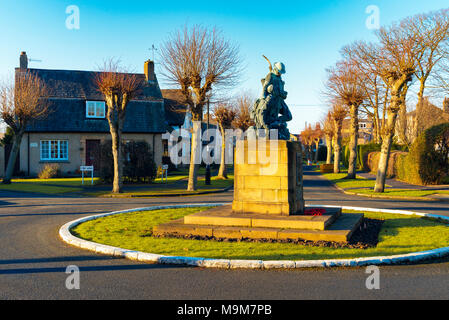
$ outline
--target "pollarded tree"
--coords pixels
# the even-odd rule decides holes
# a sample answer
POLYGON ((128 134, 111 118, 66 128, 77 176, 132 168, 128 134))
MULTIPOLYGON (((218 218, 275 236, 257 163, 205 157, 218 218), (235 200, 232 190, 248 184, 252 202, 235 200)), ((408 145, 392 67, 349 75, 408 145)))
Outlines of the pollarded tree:
POLYGON ((248 128, 255 125, 254 121, 251 118, 251 108, 255 100, 247 91, 237 96, 235 103, 236 105, 236 115, 234 120, 233 125, 236 129, 242 130, 242 132, 247 132, 248 128))
POLYGON ((341 152, 342 134, 342 130, 343 122, 347 115, 347 109, 337 104, 335 104, 331 110, 331 114, 334 126, 334 133, 333 140, 332 144, 334 149, 334 173, 340 173, 341 152))
POLYGON ((356 179, 357 151, 357 147, 359 126, 358 122, 359 114, 359 108, 366 98, 365 92, 362 87, 363 76, 357 68, 349 61, 339 61, 335 67, 327 70, 328 74, 327 93, 332 101, 336 101, 338 104, 346 106, 348 108, 350 117, 350 141, 349 145, 350 151, 349 163, 347 179, 356 179))
POLYGON ((323 131, 319 122, 317 123, 316 124, 315 129, 313 130, 313 134, 312 136, 314 145, 315 143, 315 147, 314 162, 317 163, 318 163, 318 159, 319 143, 320 143, 323 136, 323 131))
POLYGON ((196 190, 197 180, 197 174, 201 158, 200 149, 201 145, 198 140, 200 133, 204 106, 212 89, 216 90, 225 87, 233 87, 241 74, 241 64, 238 47, 223 37, 219 30, 194 25, 191 29, 186 25, 183 30, 172 35, 162 46, 160 51, 162 63, 164 70, 163 75, 173 85, 179 86, 184 97, 185 102, 191 110, 193 122, 191 152, 189 173, 188 190, 192 191, 196 190))
POLYGON ((323 132, 326 142, 327 149, 327 153, 326 164, 331 164, 332 162, 332 139, 334 135, 335 130, 334 123, 332 117, 331 112, 328 112, 325 119, 321 122, 323 122, 323 132))
POLYGON ((382 141, 381 152, 374 191, 382 193, 384 191, 389 158, 398 115, 405 98, 404 91, 412 80, 417 68, 417 59, 420 48, 419 43, 420 39, 419 35, 407 29, 403 21, 399 24, 394 24, 389 27, 381 28, 377 33, 381 47, 377 61, 378 74, 382 77, 389 87, 390 95, 390 99, 387 111, 388 113, 384 129, 382 133, 382 141))
POLYGON ((376 143, 381 143, 381 133, 385 122, 387 101, 389 100, 389 89, 383 78, 378 73, 378 59, 380 47, 376 44, 362 41, 358 41, 344 47, 341 51, 343 58, 350 62, 357 70, 362 79, 359 83, 365 95, 365 99, 361 106, 362 110, 373 122, 373 138, 376 143))
POLYGON ((114 163, 113 193, 122 193, 123 166, 124 162, 122 150, 122 135, 128 103, 137 96, 143 85, 142 81, 134 74, 127 73, 120 67, 119 62, 111 59, 104 64, 103 70, 97 74, 94 80, 99 91, 103 94, 107 107, 106 117, 109 125, 112 141, 112 151, 114 163))
POLYGON ((219 172, 217 177, 220 179, 226 179, 228 178, 227 174, 226 155, 227 150, 226 149, 227 138, 226 134, 226 130, 232 128, 232 124, 236 116, 236 112, 232 106, 221 103, 216 107, 214 108, 213 113, 215 119, 218 125, 220 131, 222 143, 221 150, 221 156, 219 172))
POLYGON ((314 131, 311 126, 310 124, 301 132, 300 137, 301 135, 301 141, 304 146, 306 155, 306 159, 309 161, 312 161, 312 148, 314 141, 314 131))
POLYGON ((16 75, 15 84, 4 84, 0 89, 0 107, 1 117, 6 124, 11 128, 14 134, 12 150, 9 156, 8 163, 3 181, 4 184, 10 184, 23 135, 28 124, 36 120, 46 117, 49 112, 47 101, 48 91, 44 82, 36 75, 29 71, 19 71, 16 75))

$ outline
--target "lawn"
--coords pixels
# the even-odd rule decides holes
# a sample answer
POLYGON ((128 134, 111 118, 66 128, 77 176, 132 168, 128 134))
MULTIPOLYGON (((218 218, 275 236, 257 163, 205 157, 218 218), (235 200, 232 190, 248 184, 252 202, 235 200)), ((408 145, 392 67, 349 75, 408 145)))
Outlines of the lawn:
MULTIPOLYGON (((219 192, 226 188, 233 187, 234 179, 233 175, 228 175, 228 179, 226 180, 217 179, 217 177, 211 177, 211 185, 205 185, 205 178, 199 178, 197 184, 197 191, 187 191, 187 179, 179 179, 178 183, 159 183, 156 185, 139 186, 131 185, 124 185, 124 192, 118 195, 120 197, 147 197, 169 195, 191 195, 200 194, 204 192, 219 192)), ((112 196, 116 197, 117 195, 113 195, 108 191, 97 191, 95 192, 89 192, 88 195, 93 196, 97 196, 108 197, 112 196)))
MULTIPOLYGON (((52 179, 13 179, 11 184, 5 185, 0 183, 0 190, 11 191, 26 192, 30 192, 48 194, 58 194, 76 192, 81 192, 83 189, 82 178, 54 178, 52 179)), ((84 187, 91 187, 91 179, 86 179, 85 177, 84 187)), ((99 182, 99 178, 94 178, 94 185, 99 182)))
MULTIPOLYGON (((110 194, 110 190, 113 186, 101 185, 101 178, 94 178, 94 184, 92 187, 90 178, 85 178, 83 186, 81 178, 54 178, 52 179, 13 179, 11 184, 7 185, 0 184, 0 190, 22 192, 49 194, 81 193, 87 196, 106 196, 110 194)), ((229 175, 229 180, 220 180, 215 177, 211 177, 211 186, 206 186, 204 178, 198 178, 198 190, 194 192, 186 192, 188 175, 183 172, 177 172, 176 174, 167 176, 167 181, 157 178, 152 184, 132 185, 124 185, 125 192, 121 196, 138 197, 163 195, 170 194, 192 194, 192 195, 206 191, 219 191, 233 185, 233 176, 229 175)))
POLYGON ((449 194, 449 190, 423 190, 401 189, 385 189, 384 193, 382 194, 376 193, 372 190, 362 189, 355 189, 350 191, 352 192, 369 195, 387 196, 402 197, 424 197, 436 194, 449 194))
POLYGON ((379 238, 379 243, 376 248, 364 249, 338 249, 304 246, 296 244, 274 243, 221 242, 213 241, 160 238, 152 238, 152 228, 157 225, 181 218, 186 215, 205 210, 209 208, 185 208, 183 209, 166 209, 162 210, 125 213, 89 221, 76 226, 72 231, 73 234, 87 240, 118 247, 134 250, 167 255, 212 258, 247 259, 278 260, 307 260, 379 256, 401 254, 427 250, 449 246, 449 229, 447 225, 436 221, 415 216, 409 216, 379 213, 365 213, 365 217, 385 220, 379 238))
POLYGON ((375 180, 369 180, 359 176, 357 176, 357 179, 344 179, 347 175, 347 173, 340 173, 336 174, 332 173, 325 173, 322 175, 335 184, 339 187, 343 189, 352 188, 374 188, 375 184, 375 180))

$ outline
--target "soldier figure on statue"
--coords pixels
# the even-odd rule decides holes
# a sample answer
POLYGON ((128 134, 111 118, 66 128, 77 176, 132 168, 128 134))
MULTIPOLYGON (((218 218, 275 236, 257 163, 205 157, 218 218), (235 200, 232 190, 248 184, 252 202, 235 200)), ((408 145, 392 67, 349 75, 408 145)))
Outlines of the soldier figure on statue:
POLYGON ((290 133, 287 127, 287 122, 292 120, 292 115, 284 100, 287 98, 287 93, 284 89, 285 82, 282 79, 282 74, 285 74, 285 67, 283 63, 277 62, 272 66, 270 61, 264 56, 264 57, 269 63, 270 72, 262 81, 263 90, 261 98, 258 99, 251 110, 251 116, 257 126, 250 129, 256 129, 256 133, 260 129, 264 129, 266 138, 268 135, 270 130, 278 130, 278 140, 290 140, 290 133))

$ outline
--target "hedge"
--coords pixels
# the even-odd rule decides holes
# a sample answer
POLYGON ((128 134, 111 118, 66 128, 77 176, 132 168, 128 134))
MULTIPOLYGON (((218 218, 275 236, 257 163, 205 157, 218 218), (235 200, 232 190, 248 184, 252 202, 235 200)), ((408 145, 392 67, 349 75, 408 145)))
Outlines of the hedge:
MULTIPOLYGON (((153 157, 150 145, 144 141, 130 141, 130 142, 122 144, 122 154, 124 159, 123 164, 123 183, 137 183, 144 182, 151 183, 156 178, 157 170, 153 157)), ((110 183, 113 181, 114 169, 112 151, 112 140, 107 140, 102 142, 99 149, 99 154, 94 156, 99 159, 100 168, 99 169, 100 177, 104 183, 110 183)))
MULTIPOLYGON (((445 123, 430 128, 420 135, 413 144, 408 153, 403 152, 391 151, 387 173, 387 177, 394 177, 399 180, 413 184, 424 185, 440 184, 448 181, 449 173, 449 123, 445 123)), ((376 173, 377 171, 380 152, 371 152, 368 157, 368 165, 372 173, 376 173)))
MULTIPOLYGON (((362 144, 357 146, 357 169, 365 171, 372 171, 371 167, 368 163, 368 155, 373 152, 380 152, 381 148, 381 144, 370 143, 368 144, 362 144)), ((345 167, 349 167, 349 159, 350 151, 349 146, 343 146, 342 162, 345 167)), ((402 145, 392 144, 392 151, 407 151, 407 147, 402 145)))
MULTIPOLYGON (((400 164, 404 158, 407 154, 406 152, 398 151, 391 151, 387 171, 387 178, 391 178, 398 177, 398 170, 401 166, 400 164)), ((370 172, 377 175, 378 166, 381 152, 372 152, 367 155, 367 166, 370 172)))
POLYGON ((408 155, 402 158, 400 163, 398 163, 398 179, 415 184, 425 185, 440 184, 447 179, 449 172, 449 123, 445 123, 430 128, 420 135, 413 144, 408 155))

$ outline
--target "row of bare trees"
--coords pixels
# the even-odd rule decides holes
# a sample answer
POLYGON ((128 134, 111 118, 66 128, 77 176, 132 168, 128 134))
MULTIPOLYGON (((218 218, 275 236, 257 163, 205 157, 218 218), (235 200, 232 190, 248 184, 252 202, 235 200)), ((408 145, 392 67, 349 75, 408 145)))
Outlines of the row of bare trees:
POLYGON ((303 144, 306 158, 309 162, 310 161, 318 162, 318 157, 319 145, 323 136, 323 131, 321 128, 321 124, 317 123, 313 129, 311 123, 302 131, 300 135, 302 144, 303 144), (315 149, 315 153, 313 153, 313 149, 315 149))
POLYGON ((328 76, 325 93, 327 98, 333 105, 325 131, 329 131, 329 126, 333 123, 333 140, 336 172, 338 171, 339 155, 341 144, 341 123, 346 116, 350 116, 350 158, 347 178, 356 178, 356 168, 358 127, 358 121, 360 114, 373 120, 374 141, 381 144, 381 154, 375 187, 375 192, 384 192, 387 167, 396 127, 402 128, 398 138, 405 144, 410 143, 405 132, 407 125, 401 122, 406 121, 407 113, 407 97, 416 83, 419 89, 417 96, 417 108, 413 133, 415 138, 424 128, 422 107, 425 100, 425 90, 430 87, 435 88, 444 88, 448 73, 446 67, 449 60, 449 10, 441 10, 436 12, 414 16, 380 29, 376 33, 378 41, 372 43, 361 41, 352 43, 341 50, 342 59, 326 71, 328 76))
MULTIPOLYGON (((234 86, 237 82, 242 70, 238 47, 223 36, 220 31, 200 26, 194 26, 190 28, 186 25, 183 29, 171 35, 163 45, 160 51, 164 69, 164 76, 171 83, 177 85, 181 89, 185 102, 190 108, 194 125, 192 136, 191 157, 188 190, 196 190, 198 164, 193 160, 198 157, 199 147, 197 140, 203 117, 205 103, 211 96, 212 89, 217 90, 234 86)), ((120 65, 119 61, 112 59, 107 62, 94 79, 95 84, 104 97, 107 105, 107 118, 112 139, 112 150, 114 161, 114 172, 113 193, 122 192, 123 158, 121 150, 121 141, 127 106, 130 101, 136 98, 144 84, 137 75, 126 72, 120 65)), ((16 77, 15 84, 2 86, 0 94, 0 110, 2 119, 14 132, 15 139, 3 183, 10 183, 15 163, 23 134, 27 125, 33 121, 45 116, 48 112, 46 100, 47 94, 47 89, 44 82, 36 76, 29 72, 25 72, 16 77)), ((250 122, 249 111, 240 112, 235 121, 240 121, 239 127, 247 128, 250 122)), ((227 127, 225 119, 228 115, 223 114, 222 126, 227 127)), ((249 103, 248 99, 240 104, 249 103)))

